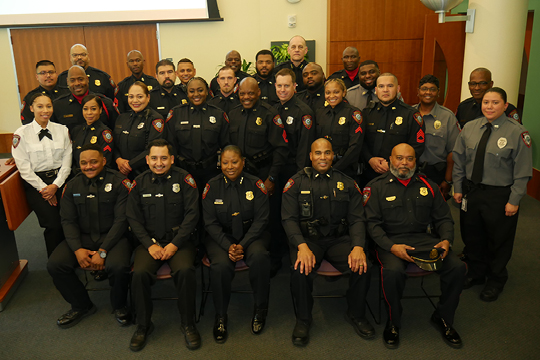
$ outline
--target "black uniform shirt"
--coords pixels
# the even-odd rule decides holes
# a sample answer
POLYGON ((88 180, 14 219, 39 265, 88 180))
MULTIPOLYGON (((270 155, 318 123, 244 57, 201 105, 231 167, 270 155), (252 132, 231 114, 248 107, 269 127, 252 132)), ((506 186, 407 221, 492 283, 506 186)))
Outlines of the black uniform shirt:
POLYGON ((219 90, 214 97, 208 100, 208 104, 214 105, 222 110, 226 113, 229 114, 232 109, 237 106, 241 104, 237 93, 233 92, 229 96, 225 97, 219 90))
POLYGON ((327 224, 318 228, 323 235, 330 236, 338 229, 343 219, 347 220, 351 245, 351 249, 356 246, 365 247, 365 223, 364 210, 362 204, 362 193, 355 181, 341 172, 332 168, 325 173, 320 173, 311 167, 301 170, 290 179, 285 186, 283 191, 281 212, 283 226, 290 242, 295 247, 306 242, 300 227, 300 221, 311 221, 324 218, 327 224), (306 204, 310 208, 311 216, 305 216, 301 208, 306 208, 306 204))
POLYGON ((154 77, 147 75, 143 73, 140 78, 136 78, 133 74, 125 78, 118 83, 118 91, 116 95, 116 102, 119 112, 121 113, 129 111, 130 109, 128 102, 128 95, 129 89, 136 81, 140 81, 146 84, 149 91, 151 91, 159 87, 159 83, 154 77))
POLYGON ((277 74, 281 69, 285 69, 285 68, 293 70, 295 74, 297 81, 297 86, 296 90, 299 92, 305 89, 307 89, 306 88, 302 80, 303 78, 303 70, 308 63, 304 58, 299 65, 300 66, 295 66, 291 60, 289 60, 279 65, 274 69, 274 73, 277 74))
MULTIPOLYGON (((457 109, 456 116, 460 124, 461 128, 468 122, 475 119, 480 118, 484 116, 481 108, 482 103, 477 103, 473 97, 470 97, 459 104, 457 109)), ((509 103, 507 108, 505 112, 506 116, 515 120, 521 124, 522 122, 515 106, 509 103)))
POLYGON ((324 107, 326 102, 325 97, 324 91, 324 86, 322 86, 312 94, 307 90, 299 91, 297 95, 299 99, 308 105, 312 109, 315 114, 318 109, 324 107))
POLYGON ((432 224, 441 240, 448 240, 452 245, 454 236, 454 225, 449 207, 438 188, 437 184, 422 174, 415 174, 406 187, 395 176, 388 172, 371 181, 364 189, 364 204, 367 221, 368 230, 371 237, 382 249, 389 251, 395 243, 391 238, 398 236, 398 243, 404 243, 414 247, 414 234, 427 232, 428 225, 432 224))
POLYGON ((24 98, 22 103, 21 114, 21 121, 23 125, 31 123, 34 118, 34 115, 30 109, 30 102, 33 96, 38 93, 41 93, 49 95, 53 101, 62 95, 70 93, 69 89, 65 87, 60 87, 57 82, 54 88, 50 91, 42 87, 41 85, 34 89, 29 92, 24 98))
POLYGON ((172 166, 168 173, 162 176, 158 176, 148 170, 138 176, 133 183, 128 201, 127 218, 134 234, 141 243, 147 249, 154 244, 152 237, 162 245, 171 243, 180 248, 186 242, 191 240, 191 235, 195 229, 199 218, 199 205, 198 201, 199 193, 193 177, 185 170, 172 166), (156 237, 156 228, 161 225, 165 227, 166 238, 160 239, 156 237), (165 214, 161 219, 158 214, 165 214))
POLYGON ((222 174, 216 176, 209 181, 203 192, 202 199, 203 213, 206 230, 213 240, 227 251, 232 243, 240 244, 245 249, 253 241, 260 237, 269 223, 269 201, 266 189, 262 181, 255 176, 242 172, 234 182, 222 174), (241 239, 235 239, 232 235, 233 218, 240 215, 243 222, 252 222, 248 230, 244 232, 241 239), (240 210, 235 212, 233 202, 235 196, 240 202, 240 210))
POLYGON ((80 238, 81 234, 90 234, 92 228, 97 225, 90 222, 90 202, 97 198, 98 204, 99 228, 100 234, 107 234, 100 247, 107 251, 113 248, 124 235, 127 229, 126 212, 126 206, 131 184, 123 175, 114 170, 104 168, 102 172, 94 178, 97 182, 98 195, 90 193, 90 180, 83 173, 79 173, 70 181, 65 186, 61 201, 60 212, 65 237, 71 250, 75 251, 82 247, 80 238))
MULTIPOLYGON (((114 99, 117 92, 117 87, 115 83, 112 79, 110 75, 103 71, 94 67, 88 66, 85 72, 89 80, 89 87, 90 91, 96 93, 103 94, 110 99, 114 99)), ((67 78, 68 70, 66 70, 60 74, 58 78, 58 83, 62 86, 67 86, 67 78)))
POLYGON ((257 80, 261 93, 260 99, 265 102, 272 106, 279 103, 280 101, 276 93, 275 80, 274 76, 275 72, 271 72, 266 79, 261 78, 258 74, 255 74, 254 77, 257 80))
POLYGON ((332 79, 334 78, 341 79, 345 84, 347 89, 351 88, 351 87, 359 84, 359 78, 358 76, 359 70, 353 79, 352 81, 345 69, 343 69, 333 73, 333 74, 328 77, 328 79, 332 79))
POLYGON ((175 85, 170 93, 163 89, 159 87, 153 89, 150 93, 150 100, 149 107, 157 111, 162 117, 164 119, 166 118, 170 110, 174 107, 181 104, 188 104, 187 94, 183 91, 179 85, 175 85))
MULTIPOLYGON (((210 85, 210 90, 214 96, 219 93, 220 93, 220 87, 217 81, 217 77, 215 77, 211 80, 210 85)), ((235 92, 241 81, 242 80, 247 77, 251 77, 251 75, 243 71, 239 70, 239 71, 235 73, 237 80, 235 91, 235 92)))
POLYGON ((98 120, 90 125, 85 124, 83 125, 79 125, 74 131, 75 135, 72 139, 72 143, 73 149, 72 153, 73 163, 72 169, 80 169, 79 163, 80 159, 80 151, 83 146, 90 143, 93 144, 98 144, 103 151, 106 161, 106 166, 113 168, 117 167, 113 164, 113 156, 112 152, 114 147, 113 136, 111 130, 100 121, 98 120))

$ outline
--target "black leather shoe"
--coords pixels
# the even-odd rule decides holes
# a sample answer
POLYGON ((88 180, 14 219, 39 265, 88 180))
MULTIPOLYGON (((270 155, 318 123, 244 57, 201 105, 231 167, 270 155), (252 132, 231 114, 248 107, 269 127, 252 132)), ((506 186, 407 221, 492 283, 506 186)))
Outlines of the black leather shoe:
POLYGON ((440 332, 442 336, 444 341, 450 346, 454 348, 461 348, 463 344, 460 336, 454 328, 446 323, 444 319, 439 316, 435 311, 431 317, 431 321, 436 327, 440 332))
POLYGON ((97 309, 93 303, 90 308, 86 310, 78 311, 72 309, 67 312, 57 319, 57 325, 61 328, 65 329, 74 326, 80 322, 83 318, 95 313, 97 309))
POLYGON ((106 271, 100 270, 102 271, 95 271, 94 277, 95 281, 103 281, 107 279, 108 277, 108 273, 106 271))
POLYGON ((476 279, 467 277, 464 282, 463 289, 468 289, 476 285, 483 285, 485 282, 485 278, 478 278, 476 279))
POLYGON ((182 333, 183 331, 186 347, 190 350, 195 350, 201 347, 201 338, 199 333, 194 324, 191 325, 184 325, 181 327, 182 333))
POLYGON ((220 344, 225 343, 228 337, 227 324, 227 315, 226 315, 222 317, 218 315, 216 315, 214 324, 213 331, 214 340, 218 343, 220 344))
POLYGON ((358 319, 351 316, 347 313, 345 313, 345 318, 353 327, 356 333, 361 337, 365 339, 372 339, 375 335, 375 330, 368 320, 364 318, 360 318, 358 319))
POLYGON ((395 349, 399 347, 399 328, 395 326, 392 322, 388 321, 384 330, 383 335, 383 339, 385 346, 389 349, 395 349))
POLYGON ((130 350, 136 352, 141 350, 145 347, 147 340, 148 336, 151 334, 154 329, 153 323, 151 323, 150 326, 137 325, 137 328, 133 335, 131 339, 130 346, 130 350))
POLYGON ((310 326, 309 322, 304 321, 300 320, 297 319, 295 327, 293 331, 292 337, 292 341, 295 346, 306 346, 309 342, 309 334, 310 326))
POLYGON ((127 326, 131 324, 132 319, 132 315, 129 309, 125 306, 121 308, 114 310, 114 317, 115 315, 116 320, 120 326, 127 326))
POLYGON ((480 299, 487 302, 492 302, 497 300, 499 295, 502 291, 503 290, 492 286, 487 286, 481 291, 480 295, 480 299))
POLYGON ((268 310, 266 309, 255 309, 253 319, 252 317, 251 326, 251 330, 252 334, 257 335, 261 334, 264 328, 266 320, 268 310))

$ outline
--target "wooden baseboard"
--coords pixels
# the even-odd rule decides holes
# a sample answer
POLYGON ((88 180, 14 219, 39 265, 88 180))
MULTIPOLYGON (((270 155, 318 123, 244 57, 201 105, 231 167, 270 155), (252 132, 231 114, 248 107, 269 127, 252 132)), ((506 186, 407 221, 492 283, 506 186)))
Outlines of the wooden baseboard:
POLYGON ((535 199, 540 201, 540 171, 534 168, 533 169, 533 175, 527 186, 527 194, 535 199))
POLYGON ((27 274, 28 270, 28 260, 19 260, 19 263, 14 270, 9 278, 4 285, 0 289, 0 311, 3 311, 16 290, 20 284, 27 274))

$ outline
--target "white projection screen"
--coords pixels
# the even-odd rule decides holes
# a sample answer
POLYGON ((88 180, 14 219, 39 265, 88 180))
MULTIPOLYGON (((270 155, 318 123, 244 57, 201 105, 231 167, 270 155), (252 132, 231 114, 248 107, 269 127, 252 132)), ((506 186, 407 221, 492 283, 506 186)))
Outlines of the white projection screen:
POLYGON ((189 21, 209 19, 208 0, 159 0, 155 1, 145 0, 92 0, 88 1, 58 0, 51 1, 41 0, 26 0, 22 1, 12 0, 1 0, 0 13, 0 26, 4 27, 23 26, 38 26, 60 24, 105 23, 111 22, 118 23, 151 21, 155 22, 170 21, 189 21))

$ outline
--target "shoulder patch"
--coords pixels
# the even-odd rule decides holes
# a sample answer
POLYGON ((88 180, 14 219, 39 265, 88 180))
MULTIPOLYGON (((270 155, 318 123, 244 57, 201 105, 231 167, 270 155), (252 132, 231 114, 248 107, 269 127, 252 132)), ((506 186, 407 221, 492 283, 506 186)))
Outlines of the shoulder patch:
POLYGON ((279 115, 275 115, 277 116, 274 116, 273 121, 275 124, 282 128, 284 128, 284 126, 281 119, 279 115))
POLYGON ((256 183, 256 186, 265 194, 267 194, 267 191, 265 186, 262 180, 259 179, 256 183))
POLYGON ((363 193, 363 205, 365 206, 367 203, 371 195, 371 187, 365 187, 363 193))
POLYGON ((125 179, 122 181, 122 185, 128 189, 130 192, 131 190, 131 189, 135 187, 136 183, 134 182, 136 181, 130 182, 129 179, 125 179))
POLYGON ((171 109, 168 114, 166 119, 165 122, 168 122, 172 117, 172 113, 173 113, 172 109, 171 109))
POLYGON ((294 184, 294 182, 292 178, 290 178, 284 187, 283 192, 284 193, 288 191, 294 184))
POLYGON ((111 131, 109 130, 104 130, 102 133, 102 135, 104 139, 107 143, 111 143, 113 141, 113 137, 111 131))
POLYGON ((418 112, 416 112, 413 116, 418 124, 421 126, 423 125, 423 119, 420 113, 418 112))
POLYGON ((210 185, 207 183, 203 191, 202 195, 202 199, 205 199, 210 188, 210 185))
POLYGON ((356 182, 357 181, 354 181, 354 185, 356 189, 357 189, 360 194, 362 194, 362 192, 360 188, 356 182))
POLYGON ((521 123, 521 121, 519 115, 517 111, 517 109, 513 110, 509 115, 508 113, 508 117, 509 117, 518 122, 521 123))
POLYGON ((303 124, 308 130, 311 129, 311 128, 313 124, 312 116, 310 115, 304 115, 302 118, 302 122, 303 124))
POLYGON ((353 112, 353 118, 359 125, 362 124, 362 120, 363 122, 361 111, 357 110, 353 112))
POLYGON ((164 127, 163 120, 161 119, 156 119, 154 120, 153 120, 152 124, 155 130, 161 133, 162 132, 164 127))
POLYGON ((230 122, 228 117, 226 113, 224 112, 223 111, 223 116, 224 118, 227 122, 228 124, 230 122))
POLYGON ((109 81, 111 86, 114 88, 115 88, 115 95, 117 94, 118 90, 118 89, 115 83, 111 77, 109 77, 109 81))
POLYGON ((417 143, 424 143, 425 139, 425 135, 423 130, 421 129, 419 129, 417 133, 417 143))
POLYGON ((16 134, 14 134, 12 140, 12 145, 14 149, 17 148, 17 147, 20 143, 20 136, 16 134))
POLYGON ((194 179, 191 174, 188 174, 185 178, 185 182, 192 187, 196 189, 197 187, 194 179))
POLYGON ((526 131, 521 134, 522 139, 526 145, 526 146, 530 148, 531 146, 531 139, 530 135, 528 131, 526 131))

